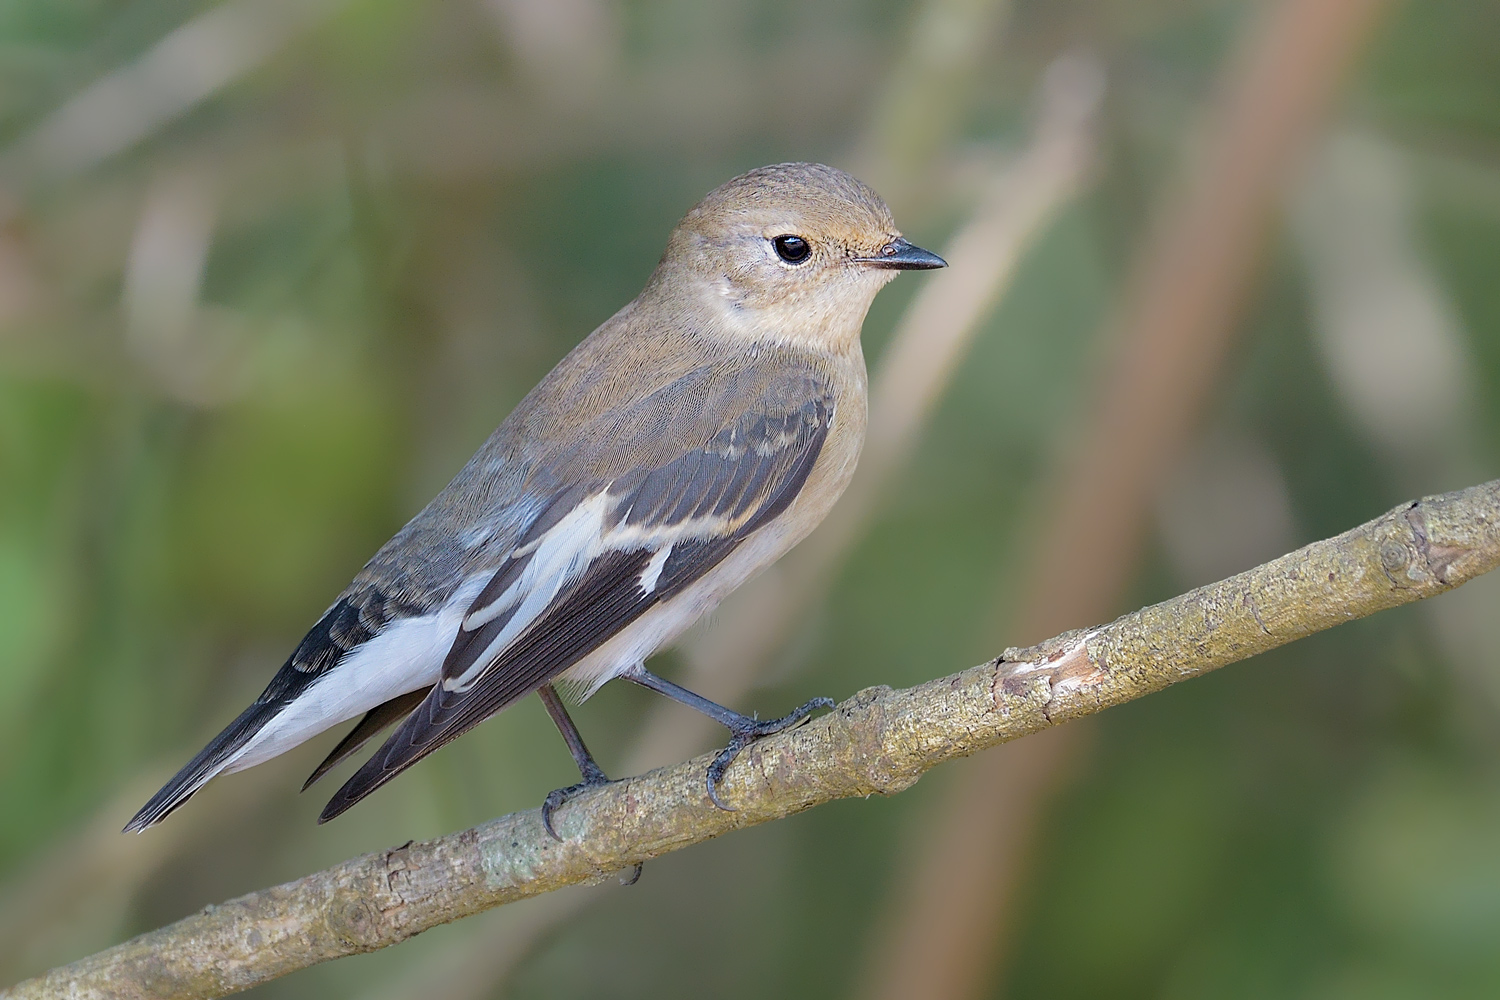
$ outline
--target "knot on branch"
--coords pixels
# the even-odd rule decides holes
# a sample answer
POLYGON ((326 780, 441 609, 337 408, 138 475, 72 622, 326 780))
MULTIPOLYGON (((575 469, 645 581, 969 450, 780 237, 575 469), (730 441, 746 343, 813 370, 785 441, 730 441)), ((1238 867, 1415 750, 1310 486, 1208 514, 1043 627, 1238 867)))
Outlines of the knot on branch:
POLYGON ((1098 629, 1080 629, 1067 631, 1054 638, 1028 648, 1007 648, 995 663, 996 670, 992 693, 996 708, 1004 717, 1041 715, 1041 722, 1024 730, 1028 732, 1063 720, 1063 699, 1070 694, 1098 683, 1108 671, 1090 654, 1089 640, 1098 633, 1098 629))
POLYGON ((1388 543, 1382 550, 1382 562, 1390 575, 1404 566, 1407 576, 1420 582, 1434 580, 1446 586, 1458 576, 1453 572, 1455 564, 1473 551, 1470 547, 1435 542, 1430 537, 1422 501, 1417 501, 1406 511, 1405 519, 1410 526, 1414 539, 1414 552, 1393 567, 1389 558, 1393 555, 1399 559, 1407 555, 1406 547, 1388 543), (1395 553, 1387 552, 1393 548, 1403 550, 1395 553))
POLYGON ((358 896, 346 895, 329 908, 328 915, 329 928, 336 937, 344 941, 353 950, 363 952, 376 950, 390 944, 381 915, 372 901, 358 896))

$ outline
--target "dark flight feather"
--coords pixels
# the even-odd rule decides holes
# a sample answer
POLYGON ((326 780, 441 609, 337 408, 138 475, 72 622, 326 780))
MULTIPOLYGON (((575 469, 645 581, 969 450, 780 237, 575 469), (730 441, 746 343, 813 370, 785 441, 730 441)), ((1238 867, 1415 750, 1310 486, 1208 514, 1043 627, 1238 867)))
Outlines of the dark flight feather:
POLYGON ((396 697, 370 710, 361 720, 334 748, 308 777, 300 791, 305 791, 321 778, 324 774, 355 753, 371 738, 390 725, 408 715, 422 702, 432 688, 425 687, 396 697))

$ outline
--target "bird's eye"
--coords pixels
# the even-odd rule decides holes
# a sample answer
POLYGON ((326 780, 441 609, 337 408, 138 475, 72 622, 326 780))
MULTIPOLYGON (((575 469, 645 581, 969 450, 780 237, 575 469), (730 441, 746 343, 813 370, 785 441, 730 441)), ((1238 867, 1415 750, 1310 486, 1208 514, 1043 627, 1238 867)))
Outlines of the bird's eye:
POLYGON ((809 258, 811 251, 809 243, 799 236, 787 234, 775 237, 771 242, 777 254, 782 260, 792 264, 800 264, 809 258))

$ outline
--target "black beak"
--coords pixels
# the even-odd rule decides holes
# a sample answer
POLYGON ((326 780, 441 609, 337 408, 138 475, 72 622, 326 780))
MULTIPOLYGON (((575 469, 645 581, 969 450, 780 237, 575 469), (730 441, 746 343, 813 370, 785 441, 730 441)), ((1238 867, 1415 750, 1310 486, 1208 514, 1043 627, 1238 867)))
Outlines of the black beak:
POLYGON ((903 238, 898 238, 884 245, 877 256, 856 258, 856 262, 885 269, 904 270, 925 270, 947 267, 947 262, 938 255, 914 245, 903 238))

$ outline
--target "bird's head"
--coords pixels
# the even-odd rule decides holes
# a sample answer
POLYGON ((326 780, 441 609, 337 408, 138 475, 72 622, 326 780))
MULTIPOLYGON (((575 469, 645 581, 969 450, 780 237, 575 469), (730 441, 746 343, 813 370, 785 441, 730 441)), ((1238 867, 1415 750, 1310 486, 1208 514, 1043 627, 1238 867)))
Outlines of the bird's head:
POLYGON ((943 268, 943 259, 904 240, 883 200, 860 181, 837 169, 819 164, 789 163, 758 168, 733 179, 708 194, 676 227, 648 291, 705 306, 722 318, 725 330, 751 337, 839 349, 854 341, 875 293, 901 270, 943 268))

